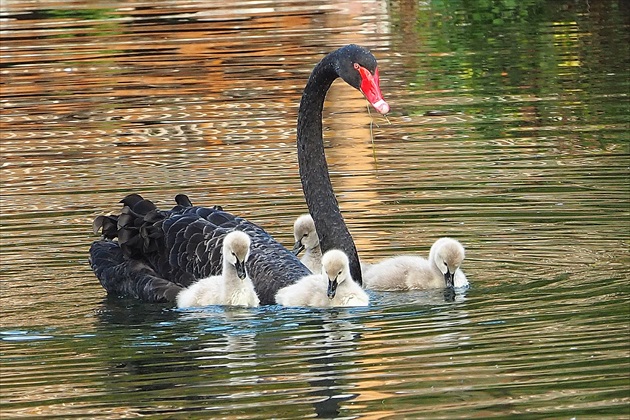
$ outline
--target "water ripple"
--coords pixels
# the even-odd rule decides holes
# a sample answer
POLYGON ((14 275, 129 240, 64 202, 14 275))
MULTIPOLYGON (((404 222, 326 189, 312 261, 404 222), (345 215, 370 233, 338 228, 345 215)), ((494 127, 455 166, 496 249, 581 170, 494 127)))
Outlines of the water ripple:
POLYGON ((621 418, 630 406, 628 382, 628 198, 627 101, 625 9, 611 3, 499 5, 500 15, 476 4, 474 15, 454 4, 399 2, 276 2, 266 1, 202 5, 178 0, 158 7, 134 1, 117 7, 10 2, 3 11, 1 150, 2 199, 0 203, 2 413, 10 417, 92 417, 385 418, 555 417, 621 418), (309 70, 325 51, 350 41, 366 45, 378 56, 383 92, 392 109, 388 119, 365 113, 365 102, 354 89, 334 83, 324 109, 325 146, 336 196, 364 261, 413 252, 426 257, 435 238, 448 235, 460 239, 468 251, 462 267, 473 285, 446 303, 442 292, 372 293, 369 308, 322 310, 269 307, 243 310, 211 307, 185 311, 105 296, 86 261, 94 216, 119 210, 118 200, 130 192, 139 192, 166 208, 176 193, 186 192, 197 205, 222 205, 261 224, 286 246, 292 246, 291 224, 305 209, 299 178, 295 145, 297 106, 309 70))

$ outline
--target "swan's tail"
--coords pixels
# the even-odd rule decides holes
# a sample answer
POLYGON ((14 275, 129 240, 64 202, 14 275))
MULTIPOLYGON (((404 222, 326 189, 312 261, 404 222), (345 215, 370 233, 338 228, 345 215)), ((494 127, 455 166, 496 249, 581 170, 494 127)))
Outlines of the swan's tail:
POLYGON ((93 223, 94 234, 101 230, 104 239, 93 243, 90 249, 90 264, 101 284, 109 294, 134 297, 150 302, 174 301, 177 294, 181 289, 180 285, 159 276, 154 269, 153 261, 160 261, 164 242, 164 234, 162 230, 162 223, 169 216, 192 206, 187 196, 181 194, 174 197, 177 205, 168 211, 160 211, 154 203, 136 194, 131 194, 120 200, 124 206, 119 215, 97 216, 93 223))
POLYGON ((161 278, 146 264, 139 260, 132 260, 125 257, 122 249, 117 242, 106 239, 93 242, 90 251, 90 264, 103 288, 111 295, 133 297, 148 302, 174 302, 182 287, 177 284, 161 278))
POLYGON ((234 216, 222 211, 220 205, 210 208, 194 207, 186 195, 180 194, 175 197, 176 206, 169 210, 161 210, 152 202, 136 194, 130 194, 121 200, 123 207, 120 214, 95 217, 93 224, 94 233, 102 231, 102 239, 93 243, 90 250, 90 261, 92 268, 103 287, 111 294, 118 296, 131 296, 148 302, 174 301, 181 287, 191 285, 197 278, 201 278, 220 269, 220 252, 215 252, 201 258, 204 264, 196 270, 187 269, 191 261, 196 262, 198 258, 190 258, 195 255, 196 248, 214 233, 219 234, 216 240, 220 239, 225 231, 221 228, 219 233, 215 224, 234 224, 234 216), (198 225, 203 225, 205 236, 198 230, 198 225), (205 217, 207 223, 201 223, 205 217))
POLYGON ((119 215, 97 216, 92 224, 94 233, 102 232, 103 238, 112 240, 116 238, 124 255, 130 258, 139 258, 159 251, 163 242, 162 221, 174 213, 182 212, 185 208, 192 207, 192 203, 186 195, 180 194, 175 197, 177 205, 169 211, 159 210, 154 203, 136 194, 130 194, 120 201, 124 206, 119 215))

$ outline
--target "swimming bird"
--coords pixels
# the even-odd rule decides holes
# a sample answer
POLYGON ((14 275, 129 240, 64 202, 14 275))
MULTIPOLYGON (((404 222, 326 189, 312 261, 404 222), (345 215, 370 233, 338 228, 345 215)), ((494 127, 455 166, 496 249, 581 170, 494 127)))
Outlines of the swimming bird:
POLYGON ((176 299, 179 308, 213 305, 223 305, 253 307, 259 306, 259 300, 251 280, 247 275, 245 264, 249 256, 251 239, 246 233, 239 231, 232 231, 224 237, 222 248, 222 274, 201 279, 179 292, 176 299))
MULTIPOLYGON (((273 304, 276 291, 311 273, 295 256, 258 225, 216 207, 212 208, 193 206, 185 195, 176 196, 177 205, 170 210, 160 210, 150 201, 137 194, 131 194, 122 200, 124 207, 119 215, 97 216, 93 226, 95 230, 102 230, 103 238, 93 243, 90 250, 90 264, 101 284, 110 294, 134 297, 146 301, 156 302, 173 301, 181 289, 190 285, 198 279, 220 274, 222 267, 220 254, 223 237, 231 230, 245 231, 251 238, 250 256, 245 265, 262 304, 273 304)), ((351 273, 355 281, 361 283, 361 272, 356 247, 341 214, 330 180, 324 150, 322 127, 322 111, 326 94, 334 80, 340 77, 347 83, 360 91, 378 112, 386 115, 390 106, 382 99, 376 58, 366 49, 356 45, 348 45, 326 55, 314 68, 306 84, 300 103, 297 126, 297 152, 301 182, 307 205, 318 232, 322 251, 338 248, 348 255, 351 273)))
MULTIPOLYGON (((302 250, 306 250, 300 261, 313 273, 319 273, 321 270, 321 261, 322 255, 321 248, 319 244, 319 240, 312 217, 308 213, 298 217, 294 223, 294 232, 295 244, 292 252, 297 256, 302 250)), ((366 269, 372 265, 360 260, 361 273, 365 273, 366 269)))
POLYGON ((313 219, 309 214, 305 214, 298 217, 294 223, 294 232, 295 244, 293 250, 294 254, 297 255, 304 249, 304 253, 300 260, 312 273, 317 273, 321 272, 321 264, 322 254, 319 242, 319 238, 316 231, 313 219))
POLYGON ((467 287, 469 283, 460 266, 464 259, 465 255, 464 247, 455 239, 444 237, 437 240, 431 247, 428 260, 419 256, 405 255, 393 257, 366 267, 364 274, 364 287, 368 289, 386 291, 444 288, 458 288, 467 287))
POLYGON ((349 267, 349 259, 343 251, 333 249, 326 252, 322 258, 322 273, 304 277, 297 282, 281 289, 277 293, 275 299, 278 304, 285 306, 333 307, 360 306, 368 306, 369 298, 366 292, 352 278, 349 267))

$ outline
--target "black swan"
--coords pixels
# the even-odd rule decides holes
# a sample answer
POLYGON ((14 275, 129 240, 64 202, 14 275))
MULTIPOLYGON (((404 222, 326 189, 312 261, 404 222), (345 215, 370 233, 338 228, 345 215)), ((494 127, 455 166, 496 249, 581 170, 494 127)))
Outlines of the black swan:
MULTIPOLYGON (((221 255, 223 237, 232 230, 241 230, 250 235, 252 241, 247 271, 254 284, 261 304, 273 304, 276 292, 303 277, 311 274, 295 255, 281 245, 259 226, 216 207, 210 208, 193 206, 185 195, 177 195, 177 205, 170 210, 161 211, 151 202, 136 194, 132 194, 121 200, 124 206, 120 215, 100 216, 95 219, 93 227, 95 232, 102 228, 103 238, 93 243, 90 249, 90 264, 101 284, 109 294, 134 297, 149 302, 174 302, 179 291, 201 278, 219 274, 222 268, 221 255)), ((376 59, 367 49, 356 45, 348 45, 326 55, 316 66, 309 77, 300 102, 297 130, 297 149, 301 181, 309 212, 313 216, 323 252, 337 247, 348 255, 351 275, 361 285, 361 270, 355 245, 342 217, 329 177, 322 136, 322 112, 326 94, 333 81, 340 77, 347 83, 360 91, 378 112, 386 114, 390 107, 382 98, 376 59)))

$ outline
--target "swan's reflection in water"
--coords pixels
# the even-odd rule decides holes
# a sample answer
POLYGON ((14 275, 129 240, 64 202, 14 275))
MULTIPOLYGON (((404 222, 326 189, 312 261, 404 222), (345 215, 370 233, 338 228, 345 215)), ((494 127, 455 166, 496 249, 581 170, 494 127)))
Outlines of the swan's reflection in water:
POLYGON ((210 369, 218 367, 227 369, 229 375, 225 378, 230 383, 254 383, 259 381, 259 375, 253 373, 258 365, 256 339, 258 333, 256 326, 257 322, 256 311, 252 311, 247 308, 209 306, 207 307, 182 310, 180 320, 185 321, 198 321, 197 328, 197 334, 201 336, 212 336, 211 340, 201 341, 199 349, 190 351, 199 362, 199 369, 210 369))
POLYGON ((290 399, 290 403, 299 405, 310 404, 319 418, 340 416, 342 403, 356 397, 355 384, 352 379, 360 370, 361 353, 359 349, 363 327, 351 310, 313 310, 275 307, 253 310, 244 309, 238 310, 209 307, 181 313, 182 320, 203 320, 199 327, 205 333, 220 332, 221 338, 210 341, 194 352, 200 368, 211 371, 218 368, 227 369, 222 375, 225 386, 236 385, 232 387, 243 391, 217 397, 239 400, 244 396, 268 396, 275 393, 284 394, 290 399), (258 393, 250 389, 244 390, 243 385, 261 383, 258 393))
MULTIPOLYGON (((466 307, 466 293, 456 293, 454 302, 445 302, 442 290, 394 292, 372 292, 372 301, 380 310, 370 312, 363 321, 364 329, 361 346, 361 374, 358 379, 354 404, 358 407, 379 405, 380 411, 372 413, 374 419, 392 416, 405 418, 404 413, 413 413, 410 417, 417 418, 419 399, 450 381, 457 373, 458 355, 462 348, 470 347, 472 340, 470 332, 471 319, 466 307), (452 376, 445 373, 453 371, 452 376)), ((462 385, 462 390, 470 386, 462 385)))
POLYGON ((360 348, 363 326, 352 313, 361 309, 341 310, 332 309, 317 311, 317 317, 309 319, 305 324, 306 331, 287 338, 284 348, 293 352, 307 372, 296 372, 295 380, 307 379, 309 387, 308 398, 312 403, 317 417, 331 418, 341 416, 343 403, 356 398, 356 384, 353 379, 360 370, 360 361, 362 356, 360 348))
MULTIPOLYGON (((186 309, 159 308, 125 300, 112 300, 102 310, 100 326, 103 337, 111 337, 101 351, 107 353, 113 380, 107 384, 108 392, 129 392, 121 385, 131 383, 138 391, 166 393, 173 406, 184 401, 190 411, 205 411, 213 415, 235 415, 242 410, 257 409, 263 415, 276 413, 288 406, 299 417, 316 416, 326 418, 340 417, 359 405, 383 401, 395 401, 408 393, 426 392, 417 378, 426 375, 425 367, 437 366, 449 370, 458 348, 470 345, 465 294, 458 294, 454 303, 445 303, 441 291, 419 291, 405 293, 371 292, 372 306, 365 308, 336 308, 320 309, 271 306, 256 308, 209 307, 186 309), (148 323, 155 327, 152 333, 137 327, 148 323)), ((383 413, 393 414, 390 403, 383 413)))
POLYGON ((245 397, 260 397, 272 405, 274 398, 283 398, 287 404, 311 407, 317 417, 335 417, 343 415, 345 405, 378 399, 399 398, 399 394, 395 392, 385 394, 378 390, 396 385, 403 387, 423 372, 421 364, 450 364, 449 355, 470 343, 468 312, 461 306, 467 303, 466 291, 457 291, 452 302, 445 302, 442 290, 399 293, 369 291, 373 304, 368 308, 340 308, 326 309, 267 307, 252 309, 210 307, 180 312, 181 321, 194 321, 197 335, 215 335, 211 340, 206 340, 197 350, 191 351, 215 390, 222 390, 213 398, 230 399, 236 404, 245 397), (436 348, 440 348, 439 355, 433 357, 436 348))

